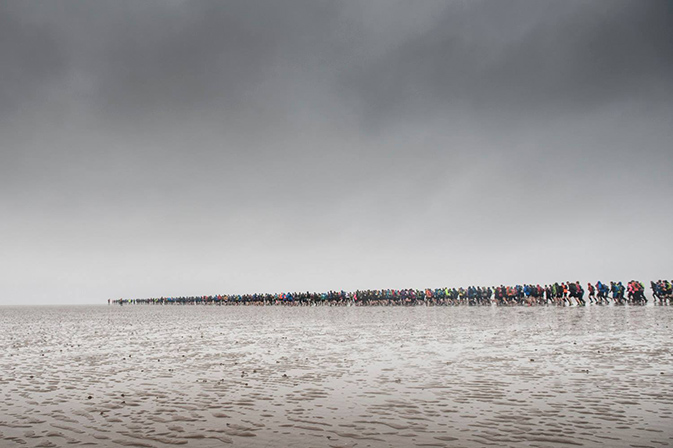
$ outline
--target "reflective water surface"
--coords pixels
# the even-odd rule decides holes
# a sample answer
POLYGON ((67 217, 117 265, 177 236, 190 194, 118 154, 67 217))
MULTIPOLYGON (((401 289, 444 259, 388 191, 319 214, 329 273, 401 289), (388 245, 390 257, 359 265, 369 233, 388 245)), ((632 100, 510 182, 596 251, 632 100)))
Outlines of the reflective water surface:
POLYGON ((144 447, 294 446, 299 447, 399 447, 556 446, 657 447, 673 445, 673 307, 501 308, 328 308, 177 306, 102 306, 94 307, 0 307, 0 446, 57 447, 69 445, 144 447))

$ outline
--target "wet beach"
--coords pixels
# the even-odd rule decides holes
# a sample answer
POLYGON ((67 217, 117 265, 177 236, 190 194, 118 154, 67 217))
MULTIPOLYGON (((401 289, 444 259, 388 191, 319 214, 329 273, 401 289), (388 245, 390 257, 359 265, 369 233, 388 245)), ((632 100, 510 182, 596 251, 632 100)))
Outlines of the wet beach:
POLYGON ((673 353, 670 343, 673 325, 673 307, 388 307, 344 307, 76 306, 68 307, 0 307, 0 447, 33 447, 86 446, 167 447, 171 446, 208 447, 230 446, 363 447, 594 446, 617 447, 660 447, 673 445, 673 353))

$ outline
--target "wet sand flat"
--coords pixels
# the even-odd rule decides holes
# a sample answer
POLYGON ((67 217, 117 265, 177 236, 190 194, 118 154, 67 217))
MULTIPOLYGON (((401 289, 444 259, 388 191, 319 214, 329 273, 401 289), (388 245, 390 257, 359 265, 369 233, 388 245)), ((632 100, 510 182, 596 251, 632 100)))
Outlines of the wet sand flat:
POLYGON ((0 446, 51 447, 69 446, 152 447, 288 446, 299 447, 398 447, 565 446, 658 447, 673 445, 673 307, 508 308, 482 307, 347 308, 337 307, 94 306, 90 307, 0 307, 0 446))

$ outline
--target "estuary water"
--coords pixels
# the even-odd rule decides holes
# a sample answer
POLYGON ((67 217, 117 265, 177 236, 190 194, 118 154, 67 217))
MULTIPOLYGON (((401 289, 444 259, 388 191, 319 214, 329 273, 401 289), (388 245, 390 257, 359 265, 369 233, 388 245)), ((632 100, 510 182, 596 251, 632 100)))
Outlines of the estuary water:
POLYGON ((102 446, 107 447, 222 447, 397 447, 566 446, 657 447, 673 445, 673 307, 602 307, 570 308, 424 307, 402 308, 331 307, 106 306, 0 307, 0 447, 102 446))

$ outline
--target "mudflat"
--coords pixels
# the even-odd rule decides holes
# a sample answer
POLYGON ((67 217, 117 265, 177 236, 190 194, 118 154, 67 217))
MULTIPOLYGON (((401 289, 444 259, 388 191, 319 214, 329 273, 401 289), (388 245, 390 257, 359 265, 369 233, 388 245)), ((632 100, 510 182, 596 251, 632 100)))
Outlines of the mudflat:
POLYGON ((292 446, 297 447, 403 447, 552 446, 659 447, 673 445, 673 307, 451 307, 347 307, 75 306, 71 307, 3 307, 0 316, 0 446, 55 447, 71 445, 146 447, 292 446))

